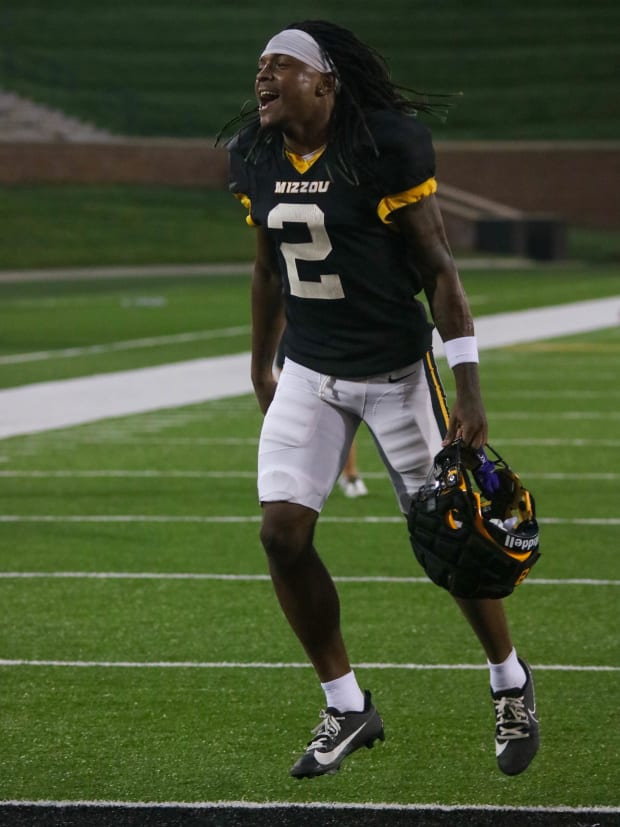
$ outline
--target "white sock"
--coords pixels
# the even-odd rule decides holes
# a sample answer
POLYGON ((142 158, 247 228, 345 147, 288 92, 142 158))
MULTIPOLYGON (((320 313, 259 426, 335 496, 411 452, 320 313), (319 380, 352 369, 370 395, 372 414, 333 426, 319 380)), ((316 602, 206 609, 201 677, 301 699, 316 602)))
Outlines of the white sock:
POLYGON ((320 684, 324 691, 326 700, 326 706, 334 708, 341 712, 359 712, 363 711, 365 704, 365 700, 364 695, 357 682, 354 672, 352 671, 339 678, 320 684))
POLYGON ((494 664, 487 660, 490 671, 490 678, 491 688, 494 693, 508 689, 521 688, 525 685, 527 678, 526 674, 518 659, 514 646, 506 660, 499 664, 494 664))

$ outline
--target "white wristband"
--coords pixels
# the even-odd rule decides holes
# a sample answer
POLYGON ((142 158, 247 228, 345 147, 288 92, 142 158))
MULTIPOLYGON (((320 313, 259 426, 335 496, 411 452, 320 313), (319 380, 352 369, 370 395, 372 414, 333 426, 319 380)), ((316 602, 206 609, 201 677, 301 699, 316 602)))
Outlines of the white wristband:
POLYGON ((468 362, 479 363, 477 340, 475 336, 468 336, 450 340, 444 342, 444 348, 445 354, 449 367, 452 368, 458 364, 468 362))

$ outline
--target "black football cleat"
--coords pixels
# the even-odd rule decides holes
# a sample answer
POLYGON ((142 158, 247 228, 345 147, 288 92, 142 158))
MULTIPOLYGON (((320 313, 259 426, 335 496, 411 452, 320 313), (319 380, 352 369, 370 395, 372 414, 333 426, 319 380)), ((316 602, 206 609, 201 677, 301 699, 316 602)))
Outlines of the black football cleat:
POLYGON ((361 712, 341 712, 334 708, 328 708, 320 712, 321 722, 312 732, 314 736, 303 754, 290 770, 290 775, 296 778, 309 778, 337 772, 343 760, 354 751, 364 746, 371 748, 376 740, 385 740, 383 722, 376 708, 372 705, 370 692, 365 690, 365 709, 361 712))
POLYGON ((500 770, 508 775, 516 775, 524 771, 532 761, 539 748, 539 723, 536 717, 536 704, 533 677, 530 667, 524 661, 520 660, 527 677, 524 687, 491 693, 495 709, 496 724, 495 737, 496 757, 500 770))

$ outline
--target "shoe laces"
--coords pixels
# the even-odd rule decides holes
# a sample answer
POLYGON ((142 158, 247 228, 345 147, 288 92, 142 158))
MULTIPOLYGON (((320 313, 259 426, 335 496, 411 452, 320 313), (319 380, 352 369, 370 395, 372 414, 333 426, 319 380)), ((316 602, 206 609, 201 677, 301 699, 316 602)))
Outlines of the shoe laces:
POLYGON ((529 736, 529 719, 527 711, 525 707, 523 696, 514 697, 508 696, 502 696, 501 698, 494 700, 497 728, 497 736, 503 739, 514 739, 525 738, 529 736))
POLYGON ((314 737, 308 745, 307 750, 319 749, 327 747, 327 741, 335 739, 341 730, 340 720, 344 720, 344 716, 337 718, 334 714, 327 710, 321 710, 319 714, 321 719, 320 723, 311 731, 314 737))

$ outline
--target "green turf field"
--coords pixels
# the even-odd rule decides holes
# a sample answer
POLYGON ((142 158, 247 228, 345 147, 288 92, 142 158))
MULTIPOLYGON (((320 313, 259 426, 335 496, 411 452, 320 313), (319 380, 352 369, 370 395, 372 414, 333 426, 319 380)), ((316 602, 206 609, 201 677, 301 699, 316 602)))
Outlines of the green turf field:
MULTIPOLYGON (((513 464, 538 499, 543 556, 530 578, 507 602, 516 644, 535 667, 542 732, 542 750, 527 773, 510 780, 495 769, 492 708, 480 651, 449 597, 423 580, 368 433, 360 431, 359 458, 371 495, 351 502, 334 491, 318 530, 317 545, 339 582, 345 634, 362 684, 371 688, 386 725, 386 744, 350 757, 338 775, 305 783, 288 779, 288 769, 314 727, 323 696, 273 598, 259 542, 254 470, 260 414, 250 395, 0 440, 1 631, 0 800, 358 802, 594 807, 619 807, 618 762, 620 757, 618 604, 620 515, 617 493, 620 440, 618 433, 620 334, 617 327, 583 335, 510 347, 484 352, 481 368, 493 444, 513 464)), ((244 351, 249 343, 248 279, 231 278, 0 284, 0 388, 244 351)), ((619 271, 573 268, 510 272, 463 272, 476 315, 620 294, 619 271)))

